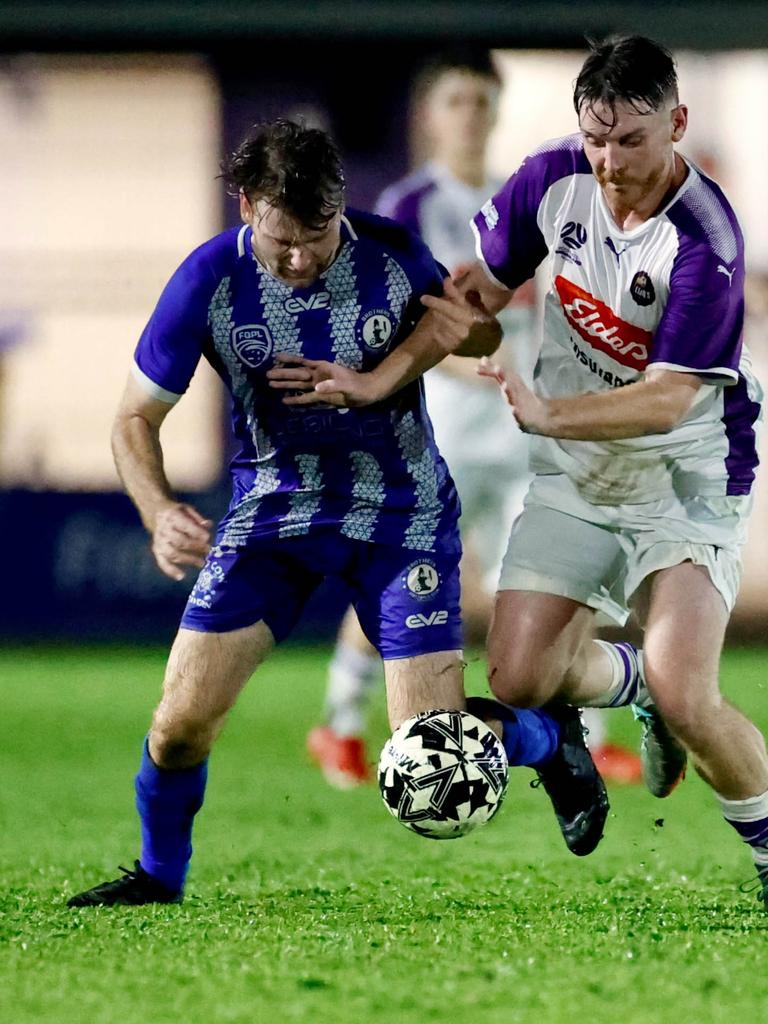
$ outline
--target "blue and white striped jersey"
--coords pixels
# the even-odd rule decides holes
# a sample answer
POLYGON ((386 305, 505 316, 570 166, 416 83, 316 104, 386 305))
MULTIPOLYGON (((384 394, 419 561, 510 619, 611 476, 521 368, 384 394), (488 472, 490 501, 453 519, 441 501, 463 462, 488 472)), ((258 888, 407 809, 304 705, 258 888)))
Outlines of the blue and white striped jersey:
POLYGON ((250 226, 228 230, 203 244, 183 262, 166 287, 135 351, 134 375, 152 396, 172 404, 184 394, 202 354, 222 378, 232 397, 232 429, 238 446, 231 463, 234 497, 219 530, 219 544, 244 547, 252 537, 305 535, 328 527, 350 538, 428 551, 457 547, 458 498, 446 467, 436 448, 419 380, 378 404, 359 409, 284 406, 283 392, 269 388, 266 375, 279 351, 332 361, 360 371, 370 371, 411 332, 424 310, 418 298, 425 293, 441 294, 443 273, 424 244, 404 228, 380 217, 349 211, 342 223, 342 245, 334 262, 311 286, 295 289, 271 276, 253 256, 250 226))

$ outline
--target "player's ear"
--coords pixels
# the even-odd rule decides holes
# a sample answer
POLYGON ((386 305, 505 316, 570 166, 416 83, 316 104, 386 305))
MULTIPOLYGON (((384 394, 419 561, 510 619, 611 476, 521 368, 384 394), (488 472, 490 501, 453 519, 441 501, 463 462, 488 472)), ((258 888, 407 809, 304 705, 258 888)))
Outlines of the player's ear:
POLYGON ((686 131, 688 118, 688 107, 682 104, 679 104, 671 110, 672 134, 672 141, 676 143, 682 139, 686 131))
POLYGON ((241 189, 239 192, 239 203, 241 220, 245 223, 250 224, 253 216, 253 211, 250 203, 244 191, 241 189))

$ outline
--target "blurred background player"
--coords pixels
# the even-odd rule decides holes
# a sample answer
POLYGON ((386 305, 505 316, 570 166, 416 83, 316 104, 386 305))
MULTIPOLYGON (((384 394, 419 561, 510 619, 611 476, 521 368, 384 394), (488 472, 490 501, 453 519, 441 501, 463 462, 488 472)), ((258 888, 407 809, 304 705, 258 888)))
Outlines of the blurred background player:
MULTIPOLYGON (((469 224, 475 213, 503 183, 487 171, 488 140, 495 125, 502 82, 488 50, 459 50, 434 56, 419 73, 413 85, 412 148, 417 159, 427 158, 417 170, 383 191, 375 211, 408 227, 425 241, 435 256, 450 271, 475 259, 475 243, 469 224)), ((466 643, 484 645, 491 616, 499 570, 512 520, 519 512, 529 483, 527 439, 477 374, 475 360, 450 355, 425 376, 427 403, 440 451, 450 467, 462 504, 461 606, 466 643)), ((369 698, 381 677, 381 659, 366 639, 351 606, 342 621, 328 675, 325 724, 313 728, 306 739, 309 753, 332 785, 346 789, 370 780, 364 733, 369 698)), ((501 315, 505 341, 495 358, 530 381, 535 360, 535 293, 533 281, 516 292, 512 303, 501 315)), ((638 755, 606 742, 601 711, 588 711, 589 744, 604 777, 614 781, 640 781, 641 768, 638 755)))

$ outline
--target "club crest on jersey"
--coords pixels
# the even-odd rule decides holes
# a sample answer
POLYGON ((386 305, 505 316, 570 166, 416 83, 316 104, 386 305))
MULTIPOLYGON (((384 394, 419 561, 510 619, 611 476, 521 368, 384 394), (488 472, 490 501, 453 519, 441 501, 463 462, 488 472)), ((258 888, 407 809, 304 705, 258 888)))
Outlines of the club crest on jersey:
POLYGON ((424 599, 429 597, 437 591, 441 582, 436 566, 430 561, 419 561, 410 564, 401 578, 404 586, 410 594, 418 599, 424 599))
POLYGON ((234 328, 231 333, 231 345, 240 360, 251 368, 258 368, 266 361, 273 351, 273 340, 267 326, 259 324, 249 324, 234 328))
POLYGON ((643 306, 650 306, 655 300, 655 290, 650 277, 645 271, 638 271, 632 279, 630 286, 630 295, 637 304, 643 306))
POLYGON ((360 329, 363 341, 368 348, 375 350, 383 348, 389 341, 393 333, 393 324, 389 310, 377 309, 368 312, 364 318, 360 329))
POLYGON ((647 363, 652 336, 651 332, 628 322, 617 316, 610 307, 561 275, 555 277, 555 284, 566 319, 573 329, 594 349, 601 351, 623 365, 638 371, 644 370, 647 363))

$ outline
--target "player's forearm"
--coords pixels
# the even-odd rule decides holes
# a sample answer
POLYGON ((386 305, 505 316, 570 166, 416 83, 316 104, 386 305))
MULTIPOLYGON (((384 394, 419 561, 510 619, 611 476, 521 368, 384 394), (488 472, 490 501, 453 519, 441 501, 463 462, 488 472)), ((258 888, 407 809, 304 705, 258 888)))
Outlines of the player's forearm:
POLYGON ((158 511, 176 501, 164 471, 162 450, 159 438, 159 428, 149 424, 141 415, 119 415, 115 421, 112 433, 112 450, 117 471, 127 493, 135 505, 147 530, 152 534, 158 511))
POLYGON ((546 416, 541 431, 534 428, 533 432, 563 439, 604 441, 667 433, 675 427, 687 413, 695 395, 695 389, 683 386, 672 387, 656 381, 640 381, 613 391, 582 395, 569 398, 550 399, 545 402, 546 416))
POLYGON ((472 328, 468 336, 458 345, 446 331, 443 318, 429 311, 420 321, 409 337, 388 355, 370 375, 376 401, 387 397, 416 379, 450 355, 479 357, 494 352, 501 342, 501 328, 496 320, 485 321, 472 328))
POLYGON ((387 356, 370 374, 371 381, 377 401, 385 398, 402 388, 442 361, 448 353, 448 349, 440 342, 434 323, 436 319, 433 314, 427 313, 406 340, 391 352, 387 356))

